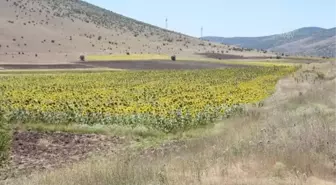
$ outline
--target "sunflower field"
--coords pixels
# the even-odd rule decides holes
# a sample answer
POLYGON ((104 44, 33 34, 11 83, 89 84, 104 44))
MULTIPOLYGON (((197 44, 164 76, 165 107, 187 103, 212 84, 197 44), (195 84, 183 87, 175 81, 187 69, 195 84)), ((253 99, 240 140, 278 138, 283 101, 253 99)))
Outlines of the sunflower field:
POLYGON ((240 104, 257 103, 264 99, 272 93, 278 79, 295 71, 295 67, 273 66, 275 67, 257 67, 243 68, 196 70, 129 71, 83 72, 79 73, 71 72, 65 72, 42 74, 36 73, 28 74, 0 75, 0 108, 8 122, 32 123, 36 122, 48 124, 70 124, 74 123, 81 124, 116 124, 134 127, 138 125, 143 125, 151 129, 155 129, 165 132, 173 132, 192 128, 212 123, 219 119, 227 117, 234 112, 242 110, 240 104))

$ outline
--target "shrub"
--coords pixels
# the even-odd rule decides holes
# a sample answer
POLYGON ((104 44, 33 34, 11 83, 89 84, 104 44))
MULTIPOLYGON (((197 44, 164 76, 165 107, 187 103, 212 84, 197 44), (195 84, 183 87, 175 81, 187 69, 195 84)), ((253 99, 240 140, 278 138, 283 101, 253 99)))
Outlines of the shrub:
POLYGON ((174 61, 176 61, 176 56, 174 54, 172 57, 171 55, 171 60, 174 61))
POLYGON ((317 72, 317 77, 315 78, 320 79, 322 80, 325 79, 325 74, 321 73, 322 72, 317 72))
POLYGON ((83 55, 81 55, 80 58, 81 61, 85 61, 85 56, 83 55))

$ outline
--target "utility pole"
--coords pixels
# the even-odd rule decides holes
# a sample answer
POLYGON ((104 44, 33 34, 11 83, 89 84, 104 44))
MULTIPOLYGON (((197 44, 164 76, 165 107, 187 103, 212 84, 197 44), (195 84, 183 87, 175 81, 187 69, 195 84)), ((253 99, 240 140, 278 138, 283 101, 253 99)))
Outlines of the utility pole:
POLYGON ((166 29, 168 29, 168 19, 166 17, 166 29))
POLYGON ((201 28, 201 37, 203 37, 203 25, 201 28))

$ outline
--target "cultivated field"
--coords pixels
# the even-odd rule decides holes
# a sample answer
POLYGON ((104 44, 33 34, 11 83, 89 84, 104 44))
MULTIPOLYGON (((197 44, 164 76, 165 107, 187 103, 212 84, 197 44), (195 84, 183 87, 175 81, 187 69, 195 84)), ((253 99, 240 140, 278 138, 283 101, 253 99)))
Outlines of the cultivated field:
POLYGON ((64 71, 52 71, 52 67, 45 71, 32 71, 34 65, 30 65, 22 71, 9 70, 8 66, 0 73, 1 85, 0 111, 4 122, 10 123, 10 128, 14 128, 12 148, 13 153, 12 168, 22 172, 37 169, 43 169, 47 166, 58 166, 85 158, 92 151, 118 147, 109 139, 104 139, 99 136, 101 145, 91 139, 97 136, 78 135, 82 133, 101 133, 116 136, 131 136, 132 141, 134 137, 147 138, 163 138, 167 134, 180 133, 197 128, 212 125, 215 121, 230 117, 242 111, 241 105, 248 103, 257 105, 262 100, 274 91, 274 87, 278 79, 293 72, 297 68, 290 65, 275 65, 265 62, 241 62, 233 61, 233 64, 214 61, 210 62, 198 61, 122 61, 106 61, 80 62, 76 64, 94 65, 99 66, 99 70, 82 70, 73 71, 72 67, 64 71), (102 68, 112 64, 119 64, 118 68, 123 68, 131 71, 107 71, 102 68), (44 131, 64 131, 77 134, 75 137, 70 134, 63 135, 43 134, 44 131), (27 129, 37 130, 42 132, 32 133, 26 132, 27 129), (48 143, 52 143, 51 149, 48 143), (71 155, 63 155, 67 152, 71 155))
POLYGON ((305 65, 297 73, 295 66, 264 66, 244 68, 184 70, 99 71, 71 72, 38 72, 6 73, 1 76, 1 111, 4 123, 9 123, 14 130, 12 146, 12 161, 2 174, 7 180, 3 184, 109 184, 113 182, 119 184, 223 184, 305 184, 312 185, 333 184, 336 170, 333 165, 335 154, 335 102, 333 98, 335 91, 335 62, 305 65), (37 170, 41 171, 26 180, 23 174, 30 174, 37 170), (50 172, 41 173, 46 169, 54 169, 50 172), (10 178, 9 174, 17 178, 10 178))
POLYGON ((248 68, 197 70, 188 70, 138 71, 92 72, 73 73, 69 72, 51 74, 28 74, 0 76, 2 82, 0 87, 1 91, 0 105, 7 118, 13 121, 34 122, 40 122, 54 124, 61 124, 76 123, 93 125, 98 124, 106 125, 115 124, 134 127, 140 124, 150 129, 155 129, 166 132, 179 131, 207 124, 222 116, 229 115, 233 106, 246 103, 257 103, 272 93, 276 82, 280 77, 287 75, 294 71, 295 67, 252 67, 248 68))

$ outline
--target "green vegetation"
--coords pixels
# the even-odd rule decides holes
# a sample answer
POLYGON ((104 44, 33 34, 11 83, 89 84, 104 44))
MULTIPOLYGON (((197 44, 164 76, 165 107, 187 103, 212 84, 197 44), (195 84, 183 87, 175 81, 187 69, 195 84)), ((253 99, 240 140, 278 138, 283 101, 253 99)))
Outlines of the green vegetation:
POLYGON ((9 156, 10 148, 11 136, 11 132, 9 128, 10 128, 8 124, 4 121, 3 117, 3 113, 0 106, 0 166, 2 166, 7 160, 9 156))

